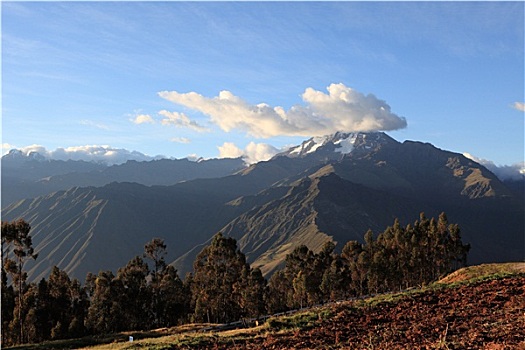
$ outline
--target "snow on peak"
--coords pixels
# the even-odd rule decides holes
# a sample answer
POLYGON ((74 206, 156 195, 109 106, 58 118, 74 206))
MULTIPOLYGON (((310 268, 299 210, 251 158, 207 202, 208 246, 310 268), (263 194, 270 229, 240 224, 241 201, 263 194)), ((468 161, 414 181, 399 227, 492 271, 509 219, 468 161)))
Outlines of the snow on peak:
POLYGON ((347 133, 340 132, 330 135, 313 137, 299 145, 289 149, 286 153, 287 155, 292 157, 305 156, 314 153, 324 146, 332 143, 335 147, 334 152, 345 155, 353 151, 359 138, 365 140, 367 135, 364 133, 347 133))
POLYGON ((318 148, 326 144, 329 140, 330 139, 326 136, 321 136, 323 137, 314 137, 309 141, 306 154, 307 153, 311 153, 315 152, 318 148))
MULTIPOLYGON (((347 134, 345 138, 340 138, 339 140, 335 141, 334 142, 335 145, 339 145, 340 147, 335 149, 335 153, 336 152, 343 154, 347 154, 351 152, 354 148, 355 143, 357 139, 358 135, 357 133, 349 133, 351 134, 347 134)), ((367 135, 363 135, 364 137, 367 135)))

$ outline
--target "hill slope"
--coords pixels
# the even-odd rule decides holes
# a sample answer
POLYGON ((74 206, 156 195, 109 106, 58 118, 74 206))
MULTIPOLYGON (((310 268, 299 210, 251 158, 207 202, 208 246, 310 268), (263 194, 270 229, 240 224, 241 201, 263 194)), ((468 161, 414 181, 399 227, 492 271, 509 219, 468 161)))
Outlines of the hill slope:
POLYGON ((72 340, 58 341, 23 347, 27 349, 61 349, 70 348, 101 349, 161 348, 178 349, 196 348, 203 349, 288 349, 337 348, 360 349, 370 348, 379 349, 403 349, 416 348, 443 349, 522 349, 525 345, 525 324, 522 319, 525 306, 525 275, 522 264, 496 264, 468 267, 469 271, 459 270, 453 275, 465 277, 462 283, 446 284, 445 280, 421 290, 415 290, 341 302, 311 309, 303 310, 287 316, 274 316, 262 325, 247 329, 210 332, 211 325, 196 324, 144 332, 131 332, 72 340), (134 337, 134 342, 128 342, 129 335, 134 337))

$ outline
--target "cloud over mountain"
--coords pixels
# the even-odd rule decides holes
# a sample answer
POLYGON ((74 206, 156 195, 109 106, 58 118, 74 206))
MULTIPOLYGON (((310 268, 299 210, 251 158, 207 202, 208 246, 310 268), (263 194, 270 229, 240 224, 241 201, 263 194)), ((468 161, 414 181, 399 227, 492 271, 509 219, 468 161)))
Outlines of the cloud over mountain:
POLYGON ((195 92, 181 93, 174 91, 165 91, 159 92, 159 96, 174 103, 197 111, 209 116, 211 121, 225 131, 241 130, 255 137, 262 138, 267 138, 275 136, 307 136, 331 134, 340 131, 350 132, 363 131, 381 131, 394 130, 406 127, 407 123, 404 118, 392 113, 389 105, 372 94, 365 95, 340 83, 328 86, 327 93, 310 88, 306 89, 302 95, 305 104, 292 106, 287 112, 282 106, 273 107, 265 103, 254 105, 250 104, 228 90, 221 91, 217 97, 209 98, 195 92))
POLYGON ((244 161, 248 164, 252 164, 256 163, 260 161, 264 161, 268 160, 280 151, 278 149, 268 144, 262 143, 258 143, 250 142, 243 150, 238 147, 233 143, 229 142, 225 142, 222 146, 218 146, 219 152, 219 158, 234 158, 243 157, 244 161))
POLYGON ((137 151, 131 151, 124 149, 116 148, 106 145, 94 145, 76 146, 64 148, 58 148, 53 151, 48 150, 44 147, 40 145, 30 145, 19 149, 22 153, 27 155, 33 152, 36 152, 45 158, 57 160, 78 160, 100 162, 111 164, 122 164, 129 160, 143 161, 147 161, 155 159, 164 158, 161 156, 152 157, 137 151))
POLYGON ((479 158, 468 153, 463 153, 464 156, 484 166, 496 175, 499 179, 504 180, 515 180, 522 179, 525 175, 525 162, 517 163, 510 165, 506 165, 500 166, 496 165, 493 161, 488 160, 479 158))

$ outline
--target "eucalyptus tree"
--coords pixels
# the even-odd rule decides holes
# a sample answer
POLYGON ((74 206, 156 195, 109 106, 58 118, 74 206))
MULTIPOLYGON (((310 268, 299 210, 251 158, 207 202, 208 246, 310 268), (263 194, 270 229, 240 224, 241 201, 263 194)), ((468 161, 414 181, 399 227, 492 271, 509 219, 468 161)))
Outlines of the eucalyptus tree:
MULTIPOLYGON (((24 342, 24 331, 22 310, 24 309, 23 304, 23 296, 27 277, 27 273, 23 270, 25 263, 30 259, 36 260, 38 255, 34 250, 30 233, 31 228, 30 224, 23 219, 21 219, 11 222, 1 222, 1 239, 2 261, 2 280, 9 275, 11 278, 11 283, 17 287, 16 293, 17 297, 17 304, 16 308, 18 312, 16 316, 19 324, 19 342, 24 342)), ((3 292, 7 297, 9 293, 7 289, 3 292)), ((7 282, 2 284, 3 287, 7 286, 7 282)))

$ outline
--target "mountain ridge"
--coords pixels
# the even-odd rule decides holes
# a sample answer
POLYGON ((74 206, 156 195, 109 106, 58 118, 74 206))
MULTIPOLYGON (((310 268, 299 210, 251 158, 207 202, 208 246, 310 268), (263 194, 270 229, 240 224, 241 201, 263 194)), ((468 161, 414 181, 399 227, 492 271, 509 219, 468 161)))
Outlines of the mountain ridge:
POLYGON ((381 231, 397 216, 404 225, 418 219, 420 211, 434 217, 444 210, 452 222, 457 222, 463 230, 464 241, 472 245, 471 258, 473 262, 523 260, 524 200, 481 165, 459 154, 439 149, 429 144, 407 141, 401 143, 384 134, 340 134, 315 144, 308 140, 300 146, 292 147, 289 151, 301 147, 297 155, 290 157, 285 153, 223 177, 194 179, 167 186, 159 185, 148 186, 129 182, 115 182, 99 187, 77 187, 32 199, 25 199, 1 209, 6 221, 24 217, 32 224, 35 250, 42 253, 36 262, 27 264, 31 278, 41 278, 56 264, 74 277, 83 279, 86 273, 106 269, 116 270, 136 255, 141 255, 145 243, 155 236, 165 239, 169 254, 167 258, 183 274, 190 271, 193 257, 214 234, 220 231, 236 238, 251 263, 262 268, 268 276, 283 263, 285 256, 299 244, 307 244, 314 251, 330 240, 338 243, 337 250, 348 240, 361 240, 366 230, 381 231), (343 147, 350 152, 334 152, 343 147), (346 147, 338 140, 348 140, 346 147))
POLYGON ((99 187, 115 182, 135 182, 149 186, 158 185, 172 185, 182 181, 186 181, 201 178, 212 178, 230 175, 244 168, 244 161, 240 158, 232 158, 201 160, 196 162, 186 159, 164 159, 139 162, 131 159, 125 163, 111 166, 94 162, 53 160, 32 156, 34 152, 27 156, 12 151, 2 158, 2 183, 9 186, 2 185, 2 205, 26 198, 32 198, 77 186, 82 187, 94 186, 99 187))

